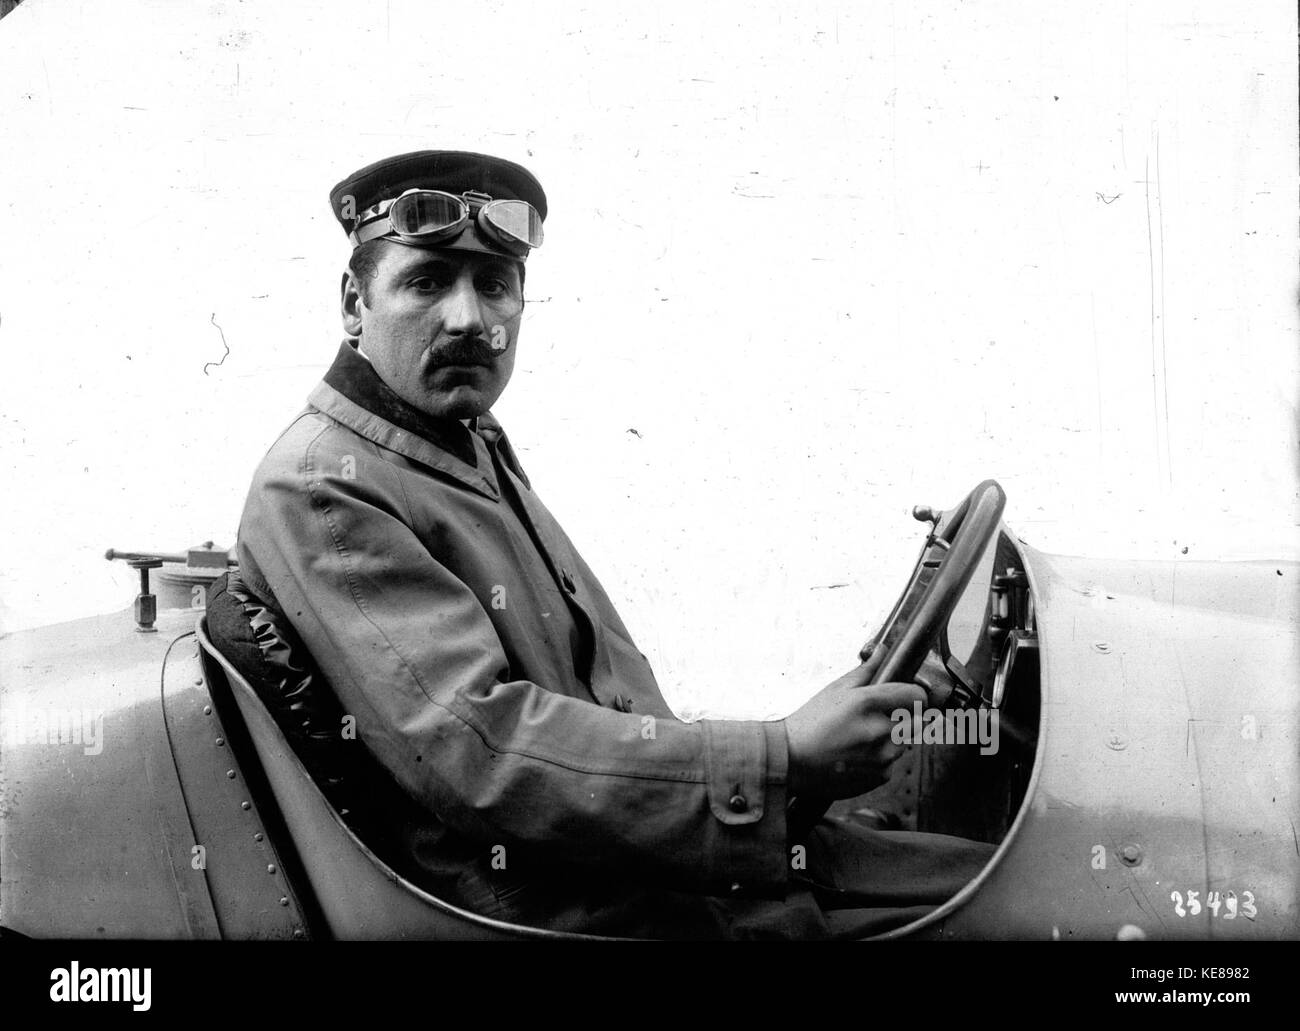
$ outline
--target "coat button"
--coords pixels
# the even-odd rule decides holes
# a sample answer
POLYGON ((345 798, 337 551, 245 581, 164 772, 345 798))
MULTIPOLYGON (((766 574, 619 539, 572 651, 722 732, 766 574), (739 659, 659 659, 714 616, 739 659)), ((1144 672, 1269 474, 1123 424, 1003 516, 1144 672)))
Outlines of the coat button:
POLYGON ((736 793, 731 796, 728 802, 729 807, 731 811, 738 814, 746 812, 748 808, 748 803, 743 795, 736 793))
POLYGON ((576 593, 576 587, 573 579, 567 570, 561 570, 561 581, 565 590, 571 594, 576 593))

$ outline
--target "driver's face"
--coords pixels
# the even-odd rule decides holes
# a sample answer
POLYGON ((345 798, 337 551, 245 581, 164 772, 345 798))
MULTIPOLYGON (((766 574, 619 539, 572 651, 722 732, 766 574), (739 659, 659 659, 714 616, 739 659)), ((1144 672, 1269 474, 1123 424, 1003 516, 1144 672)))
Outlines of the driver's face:
POLYGON ((406 402, 429 415, 441 418, 469 418, 485 413, 500 396, 512 375, 523 302, 518 265, 508 259, 459 251, 416 248, 385 241, 377 256, 378 274, 362 288, 351 274, 345 277, 342 300, 344 328, 358 339, 382 380, 406 402))

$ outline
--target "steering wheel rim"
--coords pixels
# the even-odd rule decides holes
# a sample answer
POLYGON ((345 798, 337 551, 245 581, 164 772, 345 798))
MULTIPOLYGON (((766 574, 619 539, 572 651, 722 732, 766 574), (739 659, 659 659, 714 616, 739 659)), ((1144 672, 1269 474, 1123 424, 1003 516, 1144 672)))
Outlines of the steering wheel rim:
MULTIPOLYGON (((1005 492, 995 480, 983 480, 954 508, 940 514, 910 580, 880 632, 870 659, 869 683, 911 682, 921 667, 969 583, 999 525, 1006 500, 1005 492)), ((918 509, 913 511, 917 518, 925 518, 918 509)))
MULTIPOLYGON (((919 507, 912 512, 918 520, 933 519, 935 524, 909 581, 876 638, 861 650, 865 654, 869 648, 867 683, 912 682, 969 583, 985 551, 997 531, 1006 502, 1005 492, 995 480, 983 480, 954 508, 934 516, 919 507)), ((810 827, 826 810, 833 800, 814 796, 790 797, 787 806, 787 826, 810 827)))

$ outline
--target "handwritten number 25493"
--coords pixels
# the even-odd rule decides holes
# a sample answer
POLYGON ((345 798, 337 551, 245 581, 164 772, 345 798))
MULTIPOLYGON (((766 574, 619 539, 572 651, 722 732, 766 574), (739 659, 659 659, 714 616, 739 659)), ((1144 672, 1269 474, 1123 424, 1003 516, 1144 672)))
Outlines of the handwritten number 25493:
MULTIPOLYGON (((1211 916, 1226 919, 1235 919, 1240 911, 1240 915, 1252 920, 1257 916, 1254 893, 1243 890, 1240 906, 1235 892, 1229 891, 1222 895, 1217 891, 1209 891, 1205 904, 1211 911, 1211 916)), ((1176 890, 1169 895, 1174 904, 1174 912, 1180 917, 1198 915, 1202 910, 1199 891, 1188 889, 1185 899, 1182 893, 1176 890)))

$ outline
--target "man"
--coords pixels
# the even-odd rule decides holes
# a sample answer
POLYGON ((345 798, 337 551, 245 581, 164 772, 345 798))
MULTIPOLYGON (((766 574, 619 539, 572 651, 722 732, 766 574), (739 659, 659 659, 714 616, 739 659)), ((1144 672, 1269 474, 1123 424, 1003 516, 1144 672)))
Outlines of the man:
POLYGON ((332 189, 331 203, 355 250, 342 283, 343 346, 303 412, 273 445, 254 477, 238 536, 245 590, 293 626, 356 727, 357 737, 416 806, 402 837, 407 866, 431 891, 485 915, 560 929, 645 936, 852 935, 897 926, 942 902, 979 871, 991 847, 936 835, 887 833, 822 820, 816 827, 790 826, 786 804, 793 794, 849 798, 880 784, 900 748, 890 740, 890 713, 925 697, 915 684, 865 685, 865 664, 835 681, 783 722, 678 721, 602 587, 536 494, 490 409, 510 381, 519 342, 525 261, 541 241, 547 201, 538 180, 516 163, 464 152, 424 151, 386 159, 359 170, 332 189))

